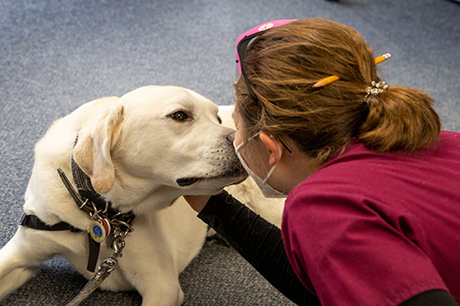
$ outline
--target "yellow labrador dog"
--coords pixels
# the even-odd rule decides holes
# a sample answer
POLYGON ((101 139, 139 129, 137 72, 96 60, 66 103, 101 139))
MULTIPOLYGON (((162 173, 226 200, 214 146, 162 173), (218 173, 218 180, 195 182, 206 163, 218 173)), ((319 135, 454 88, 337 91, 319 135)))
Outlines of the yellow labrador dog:
MULTIPOLYGON (((233 148, 232 129, 221 124, 216 105, 193 91, 178 87, 147 86, 137 89, 121 97, 109 97, 86 103, 69 115, 56 121, 35 147, 35 162, 25 197, 24 212, 46 226, 70 225, 73 230, 38 230, 29 226, 19 226, 16 234, 0 252, 0 300, 34 276, 42 262, 58 254, 63 255, 84 277, 91 278, 94 273, 87 270, 90 239, 95 241, 103 236, 108 241, 100 243, 97 266, 115 251, 107 246, 114 224, 105 218, 110 210, 115 211, 114 220, 120 215, 131 213, 135 216, 133 223, 124 227, 126 235, 122 256, 118 258, 118 267, 102 284, 101 289, 118 291, 135 289, 143 296, 143 305, 180 305, 184 299, 178 278, 179 274, 199 252, 205 239, 207 228, 180 196, 186 194, 214 194, 225 186, 240 182, 247 176, 238 161, 233 148), (98 208, 80 193, 78 202, 57 173, 58 168, 69 180, 71 188, 78 189, 72 166, 89 179, 92 190, 107 207, 98 208), (134 231, 127 230, 132 226, 134 231)), ((120 219, 118 225, 123 224, 128 219, 120 219)))

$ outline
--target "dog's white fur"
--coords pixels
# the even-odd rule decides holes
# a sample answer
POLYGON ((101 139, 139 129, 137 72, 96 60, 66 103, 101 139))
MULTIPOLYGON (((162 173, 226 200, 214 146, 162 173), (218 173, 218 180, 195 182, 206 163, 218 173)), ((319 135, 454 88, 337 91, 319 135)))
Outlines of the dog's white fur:
MULTIPOLYGON (((90 177, 94 188, 121 211, 133 211, 136 215, 133 232, 128 235, 119 266, 102 284, 101 288, 115 291, 135 289, 143 296, 143 305, 177 305, 184 301, 178 278, 179 274, 198 253, 204 242, 207 226, 196 217, 195 213, 181 197, 172 205, 177 198, 185 194, 212 194, 218 192, 222 187, 242 180, 245 176, 237 168, 239 164, 228 135, 233 130, 219 123, 217 106, 195 92, 177 87, 148 86, 137 89, 120 98, 108 97, 85 104, 69 115, 56 121, 35 147, 35 162, 25 197, 24 212, 37 216, 50 225, 63 221, 85 231, 89 228, 91 221, 87 214, 79 210, 60 180, 56 171, 59 167, 71 178, 71 159, 73 155, 78 164, 90 177), (179 186, 177 180, 192 177, 205 178, 189 186, 179 186), (172 114, 178 111, 184 111, 189 118, 183 122, 174 120, 172 114), (78 134, 78 142, 74 146, 78 134)), ((0 252, 0 300, 34 276, 43 261, 57 254, 63 255, 78 271, 88 278, 93 275, 86 270, 88 238, 86 232, 76 233, 65 231, 52 232, 36 230, 20 226, 15 235, 0 252)), ((248 203, 259 202, 260 198, 246 199, 243 192, 235 191, 235 196, 248 203)), ((99 259, 107 258, 113 252, 103 243, 99 259)), ((280 223, 279 212, 268 218, 276 224, 280 223)), ((228 125, 232 110, 226 109, 224 113, 228 125)), ((245 185, 253 188, 250 182, 245 185)))

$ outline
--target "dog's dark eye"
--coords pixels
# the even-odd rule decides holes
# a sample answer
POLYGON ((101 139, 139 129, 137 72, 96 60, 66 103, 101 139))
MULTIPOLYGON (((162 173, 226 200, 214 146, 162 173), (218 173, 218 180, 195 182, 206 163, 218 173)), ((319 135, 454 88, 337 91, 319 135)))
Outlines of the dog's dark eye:
POLYGON ((217 117, 219 124, 222 124, 222 120, 220 116, 217 116, 217 117))
POLYGON ((188 119, 190 117, 183 111, 178 111, 171 114, 171 118, 176 121, 184 121, 188 119))

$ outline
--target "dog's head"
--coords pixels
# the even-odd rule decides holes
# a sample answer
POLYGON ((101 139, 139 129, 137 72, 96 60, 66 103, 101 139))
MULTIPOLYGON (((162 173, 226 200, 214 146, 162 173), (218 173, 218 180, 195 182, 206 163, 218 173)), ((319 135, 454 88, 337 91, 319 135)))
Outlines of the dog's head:
POLYGON ((242 181, 247 175, 238 160, 233 147, 233 130, 221 125, 217 106, 209 100, 194 92, 180 87, 172 87, 149 86, 137 89, 125 95, 115 102, 101 115, 91 123, 82 127, 73 154, 77 163, 90 178, 95 190, 101 194, 107 194, 117 187, 129 194, 135 192, 140 199, 158 191, 164 192, 173 191, 178 195, 189 194, 211 194, 228 185, 242 181))

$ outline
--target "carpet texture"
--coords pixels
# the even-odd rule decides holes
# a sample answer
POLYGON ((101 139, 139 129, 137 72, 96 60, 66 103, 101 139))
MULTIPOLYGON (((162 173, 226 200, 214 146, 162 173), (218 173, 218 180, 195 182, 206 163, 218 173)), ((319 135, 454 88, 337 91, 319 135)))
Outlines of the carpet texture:
MULTIPOLYGON (((22 212, 23 198, 33 163, 33 147, 54 120, 69 113, 85 102, 104 96, 121 95, 143 85, 178 85, 197 91, 220 105, 233 104, 234 42, 241 33, 262 22, 275 19, 320 17, 332 19, 355 28, 363 35, 378 55, 390 52, 394 58, 380 65, 385 80, 391 85, 400 85, 418 88, 430 94, 436 101, 436 108, 442 119, 444 129, 460 131, 460 60, 460 4, 447 0, 350 0, 334 1, 312 0, 255 1, 231 0, 131 0, 77 0, 73 1, 21 0, 0 0, 0 247, 14 235, 22 212)), ((206 243, 203 250, 183 273, 180 280, 185 294, 185 305, 292 305, 289 301, 275 290, 231 248, 212 241, 206 243)), ((63 258, 57 257, 44 263, 37 276, 5 300, 0 305, 62 305, 76 294, 86 282, 63 258)), ((141 305, 142 299, 137 292, 119 293, 96 291, 83 305, 141 305)))

